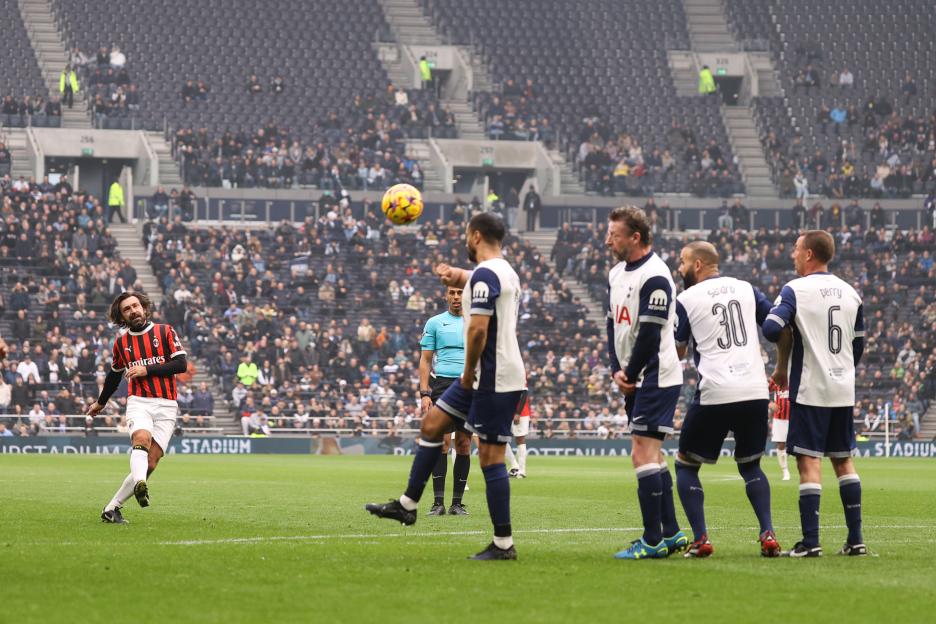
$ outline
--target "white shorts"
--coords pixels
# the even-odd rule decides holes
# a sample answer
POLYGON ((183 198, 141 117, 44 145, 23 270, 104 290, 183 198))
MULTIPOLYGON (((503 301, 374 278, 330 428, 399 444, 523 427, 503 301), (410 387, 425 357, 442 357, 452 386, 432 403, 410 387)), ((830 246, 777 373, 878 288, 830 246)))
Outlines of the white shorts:
POLYGON ((514 437, 524 437, 528 435, 529 431, 529 425, 530 417, 521 417, 511 425, 511 432, 514 437))
POLYGON ((176 426, 176 420, 179 410, 177 402, 165 399, 130 396, 127 401, 126 419, 131 435, 135 432, 140 430, 149 431, 153 439, 165 453, 167 450, 176 426))
POLYGON ((774 418, 772 421, 772 430, 771 441, 775 443, 786 443, 789 429, 789 419, 780 419, 774 418))

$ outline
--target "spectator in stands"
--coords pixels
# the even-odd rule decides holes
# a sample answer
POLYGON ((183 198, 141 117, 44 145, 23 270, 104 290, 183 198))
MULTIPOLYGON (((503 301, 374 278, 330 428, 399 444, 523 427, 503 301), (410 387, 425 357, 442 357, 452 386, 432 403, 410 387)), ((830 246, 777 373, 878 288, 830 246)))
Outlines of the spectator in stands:
POLYGON ((214 399, 208 387, 207 383, 201 382, 198 389, 193 395, 192 402, 189 409, 190 413, 199 416, 209 416, 213 414, 214 408, 214 399))
POLYGON ((62 113, 61 103, 57 96, 51 96, 45 105, 45 112, 46 116, 51 117, 61 117, 62 113))
POLYGON ((112 69, 117 70, 123 69, 126 64, 127 60, 125 55, 119 48, 118 46, 114 45, 111 50, 109 56, 109 64, 112 69))
POLYGON ((251 353, 244 353, 241 357, 241 362, 237 369, 237 374, 238 382, 248 389, 256 382, 259 376, 259 367, 253 362, 251 353))
POLYGON ((197 92, 193 79, 188 79, 183 86, 181 92, 181 97, 184 102, 192 102, 196 98, 197 92))
POLYGON ((61 95, 62 102, 72 110, 74 103, 74 96, 79 90, 79 86, 77 74, 70 65, 66 65, 60 75, 59 82, 59 91, 61 95))
POLYGON ((716 84, 712 73, 710 69, 707 65, 703 65, 702 69, 699 72, 698 79, 698 91, 700 95, 715 95, 717 91, 716 84))
POLYGON ((277 74, 270 82, 270 91, 275 95, 279 95, 285 92, 286 86, 285 78, 281 74, 277 74))
POLYGON ((844 67, 838 77, 838 84, 841 89, 848 89, 854 87, 854 76, 848 68, 849 67, 844 67))
POLYGON ((917 95, 917 85, 911 73, 908 70, 905 74, 901 88, 901 91, 904 97, 905 104, 909 104, 912 98, 917 95))
POLYGON ((263 92, 262 84, 260 82, 258 78, 255 74, 251 74, 248 79, 246 85, 246 89, 249 94, 255 95, 263 92))

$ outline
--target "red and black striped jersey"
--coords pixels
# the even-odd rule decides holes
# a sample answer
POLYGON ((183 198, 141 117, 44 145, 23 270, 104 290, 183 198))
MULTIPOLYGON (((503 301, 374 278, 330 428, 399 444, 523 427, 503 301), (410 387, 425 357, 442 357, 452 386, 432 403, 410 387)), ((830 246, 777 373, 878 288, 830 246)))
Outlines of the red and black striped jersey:
MULTIPOLYGON (((135 332, 125 328, 114 342, 113 351, 112 370, 120 372, 130 367, 164 363, 174 357, 185 354, 178 336, 171 326, 164 324, 156 324, 149 322, 141 332, 135 332)), ((166 376, 147 376, 129 380, 128 394, 133 396, 173 400, 177 398, 176 384, 174 375, 166 376)))
POLYGON ((529 397, 528 390, 524 390, 521 395, 520 401, 518 403, 517 410, 517 414, 521 417, 530 417, 531 413, 529 397))
POLYGON ((789 389, 779 390, 771 383, 771 390, 773 391, 774 395, 773 401, 775 405, 773 416, 774 419, 783 420, 789 420, 790 416, 790 408, 789 389))

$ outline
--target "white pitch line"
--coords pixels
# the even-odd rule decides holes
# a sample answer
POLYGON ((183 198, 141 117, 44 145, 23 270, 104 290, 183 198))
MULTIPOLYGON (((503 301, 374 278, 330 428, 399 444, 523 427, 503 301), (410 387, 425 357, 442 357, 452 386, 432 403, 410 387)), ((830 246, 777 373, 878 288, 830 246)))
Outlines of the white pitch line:
MULTIPOLYGON (((329 534, 282 536, 262 536, 239 538, 228 538, 200 540, 163 541, 158 544, 166 546, 188 546, 234 544, 246 544, 285 541, 309 541, 412 538, 417 537, 441 537, 487 535, 490 531, 471 530, 467 531, 419 532, 390 534, 329 534)), ((644 527, 608 527, 596 528, 584 527, 578 528, 529 529, 515 531, 516 534, 552 534, 575 533, 604 533, 641 531, 644 527)), ((936 525, 891 525, 871 526, 865 525, 863 529, 936 529, 936 525)), ((759 527, 730 527, 723 530, 757 530, 759 527)), ((845 529, 846 525, 823 525, 821 529, 845 529)), ((800 529, 799 526, 777 527, 777 529, 786 530, 800 529)), ((710 527, 714 530, 719 530, 719 527, 710 527)))

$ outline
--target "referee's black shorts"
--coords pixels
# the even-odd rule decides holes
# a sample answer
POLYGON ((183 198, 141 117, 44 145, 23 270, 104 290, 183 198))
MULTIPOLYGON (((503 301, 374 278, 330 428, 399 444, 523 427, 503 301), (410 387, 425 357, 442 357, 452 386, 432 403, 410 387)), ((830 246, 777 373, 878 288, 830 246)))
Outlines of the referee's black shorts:
POLYGON ((435 376, 431 376, 429 385, 430 393, 430 398, 433 404, 435 404, 449 386, 460 379, 458 378, 435 376))

